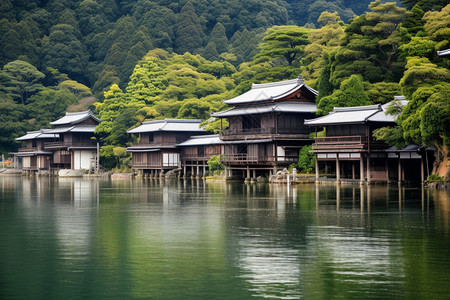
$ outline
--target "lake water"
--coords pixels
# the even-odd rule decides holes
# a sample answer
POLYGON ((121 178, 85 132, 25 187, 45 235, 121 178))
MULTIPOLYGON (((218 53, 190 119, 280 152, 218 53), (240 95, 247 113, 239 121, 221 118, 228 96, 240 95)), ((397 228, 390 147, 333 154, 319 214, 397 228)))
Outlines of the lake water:
POLYGON ((300 185, 288 187, 284 185, 207 183, 201 180, 170 181, 58 179, 13 177, 0 177, 0 299, 388 299, 450 299, 450 192, 392 185, 374 185, 362 188, 358 185, 300 185))

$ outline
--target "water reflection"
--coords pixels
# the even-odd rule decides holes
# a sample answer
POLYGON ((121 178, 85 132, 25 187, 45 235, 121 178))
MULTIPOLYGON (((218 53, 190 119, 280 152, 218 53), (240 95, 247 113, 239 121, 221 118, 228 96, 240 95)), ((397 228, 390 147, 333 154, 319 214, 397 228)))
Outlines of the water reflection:
POLYGON ((403 186, 368 185, 307 184, 287 187, 283 185, 212 183, 201 180, 89 180, 73 178, 16 178, 0 177, 0 240, 0 276, 2 283, 0 294, 16 298, 53 298, 86 296, 92 298, 223 299, 272 298, 287 299, 312 298, 340 298, 349 299, 378 298, 381 290, 386 298, 445 298, 448 294, 448 277, 450 240, 449 231, 450 205, 448 192, 403 186), (49 291, 44 286, 53 286, 49 291))

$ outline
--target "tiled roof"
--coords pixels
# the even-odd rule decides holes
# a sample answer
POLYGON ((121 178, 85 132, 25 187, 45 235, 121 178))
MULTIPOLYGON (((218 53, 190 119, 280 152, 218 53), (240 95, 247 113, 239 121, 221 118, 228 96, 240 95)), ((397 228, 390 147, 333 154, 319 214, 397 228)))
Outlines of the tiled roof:
POLYGON ((50 133, 48 132, 52 129, 41 129, 37 131, 31 131, 27 132, 27 134, 18 138, 16 138, 17 141, 21 141, 33 139, 42 138, 58 138, 59 136, 58 134, 50 133))
MULTIPOLYGON (((334 108, 333 112, 331 112, 327 115, 318 118, 307 120, 305 120, 305 124, 311 126, 318 126, 338 124, 350 124, 372 122, 384 122, 391 123, 395 122, 396 116, 391 115, 385 113, 387 108, 391 103, 391 102, 384 105, 359 106, 353 107, 344 107, 334 108)), ((402 106, 406 105, 407 101, 403 100, 405 98, 398 97, 397 100, 400 100, 401 107, 402 106)))
POLYGON ((300 113, 304 112, 309 113, 314 113, 317 111, 317 107, 315 103, 303 102, 281 102, 267 105, 259 106, 236 107, 228 110, 216 113, 210 114, 214 117, 227 117, 239 115, 260 114, 264 113, 277 112, 283 112, 300 113))
POLYGON ((234 105, 235 104, 241 104, 280 99, 289 95, 300 89, 305 89, 317 97, 318 92, 305 84, 300 75, 299 78, 285 81, 276 82, 261 84, 252 84, 252 88, 248 91, 238 96, 228 100, 222 101, 226 104, 234 105))
POLYGON ((95 116, 93 115, 92 111, 88 110, 89 111, 70 113, 65 113, 67 114, 63 117, 49 124, 53 126, 58 125, 74 125, 78 123, 82 122, 88 119, 88 118, 92 118, 98 122, 101 122, 101 120, 95 116))
POLYGON ((163 119, 165 120, 148 121, 143 123, 139 126, 133 129, 127 131, 127 133, 143 133, 147 132, 168 131, 191 132, 204 132, 204 129, 200 128, 201 120, 187 119, 163 119))
POLYGON ((94 133, 96 128, 96 125, 80 125, 78 126, 63 127, 51 129, 50 128, 49 133, 58 133, 77 132, 94 133))
POLYGON ((192 146, 209 145, 220 144, 224 144, 224 142, 220 139, 218 134, 214 135, 211 135, 193 136, 188 140, 177 145, 178 146, 192 146))

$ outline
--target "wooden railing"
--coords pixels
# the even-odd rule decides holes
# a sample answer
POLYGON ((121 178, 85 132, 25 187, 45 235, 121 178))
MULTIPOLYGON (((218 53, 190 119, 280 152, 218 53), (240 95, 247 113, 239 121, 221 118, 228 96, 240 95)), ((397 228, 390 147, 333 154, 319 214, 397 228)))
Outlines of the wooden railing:
POLYGON ((76 141, 72 142, 68 142, 61 141, 57 142, 48 142, 44 144, 45 149, 65 148, 66 147, 96 147, 96 142, 94 141, 88 141, 78 142, 76 141))
POLYGON ((245 154, 225 154, 221 156, 221 162, 225 163, 246 164, 271 163, 288 163, 297 162, 299 156, 256 156, 245 154))
POLYGON ((367 143, 367 137, 361 136, 335 136, 331 137, 319 137, 315 138, 315 142, 313 145, 314 150, 318 149, 343 148, 356 148, 360 149, 364 147, 367 143))
POLYGON ((225 129, 221 131, 221 135, 225 136, 234 135, 260 134, 307 134, 305 133, 300 133, 298 128, 280 128, 269 127, 265 128, 258 128, 236 129, 225 129))
POLYGON ((18 151, 21 152, 33 152, 37 151, 37 147, 31 147, 29 148, 19 148, 18 151))

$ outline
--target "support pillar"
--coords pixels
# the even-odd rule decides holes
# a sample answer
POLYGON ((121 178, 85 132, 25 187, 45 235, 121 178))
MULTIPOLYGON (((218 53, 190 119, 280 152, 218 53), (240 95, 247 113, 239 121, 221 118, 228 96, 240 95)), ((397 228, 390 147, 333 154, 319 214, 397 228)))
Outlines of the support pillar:
POLYGON ((352 160, 352 179, 355 180, 355 164, 352 160))
POLYGON ((365 179, 364 172, 364 163, 362 155, 362 154, 361 152, 360 163, 360 182, 363 183, 365 179))
POLYGON ((425 180, 424 177, 424 161, 422 155, 421 158, 421 183, 423 184, 425 180))
POLYGON ((401 164, 400 153, 398 155, 398 181, 399 183, 402 182, 402 168, 401 164))
POLYGON ((370 183, 371 181, 370 166, 370 153, 367 153, 367 183, 370 183))
POLYGON ((251 167, 247 166, 247 174, 246 178, 250 179, 251 177, 250 168, 251 167))
POLYGON ((340 165, 338 155, 337 153, 336 158, 336 181, 339 182, 340 182, 340 165))
POLYGON ((315 165, 315 180, 316 182, 319 181, 319 166, 317 156, 316 154, 315 165))

